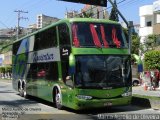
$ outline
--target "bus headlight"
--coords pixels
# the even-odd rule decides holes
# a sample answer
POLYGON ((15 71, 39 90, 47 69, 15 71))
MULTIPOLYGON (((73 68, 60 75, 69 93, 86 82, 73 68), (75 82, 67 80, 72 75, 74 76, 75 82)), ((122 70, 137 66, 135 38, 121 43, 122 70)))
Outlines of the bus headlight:
POLYGON ((131 96, 132 94, 132 92, 126 92, 121 95, 124 97, 131 96))
POLYGON ((79 99, 83 99, 88 100, 92 99, 92 96, 81 95, 77 95, 78 100, 79 99))

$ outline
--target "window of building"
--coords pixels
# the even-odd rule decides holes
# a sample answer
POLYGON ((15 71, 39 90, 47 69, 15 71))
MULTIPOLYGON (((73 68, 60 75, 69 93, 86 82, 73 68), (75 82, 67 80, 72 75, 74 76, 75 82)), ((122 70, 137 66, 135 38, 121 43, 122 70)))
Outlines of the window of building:
POLYGON ((148 21, 147 24, 147 26, 152 26, 152 22, 150 21, 148 21))

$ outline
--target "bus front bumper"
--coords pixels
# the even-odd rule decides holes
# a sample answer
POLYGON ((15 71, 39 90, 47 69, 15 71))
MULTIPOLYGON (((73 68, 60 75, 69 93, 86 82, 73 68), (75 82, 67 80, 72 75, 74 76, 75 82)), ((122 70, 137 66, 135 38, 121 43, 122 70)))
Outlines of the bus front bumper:
POLYGON ((131 99, 132 97, 130 96, 128 97, 124 97, 112 99, 96 99, 86 100, 78 99, 76 98, 72 105, 73 105, 74 108, 72 108, 78 110, 83 109, 98 108, 109 107, 116 106, 120 106, 127 105, 131 104, 131 99))

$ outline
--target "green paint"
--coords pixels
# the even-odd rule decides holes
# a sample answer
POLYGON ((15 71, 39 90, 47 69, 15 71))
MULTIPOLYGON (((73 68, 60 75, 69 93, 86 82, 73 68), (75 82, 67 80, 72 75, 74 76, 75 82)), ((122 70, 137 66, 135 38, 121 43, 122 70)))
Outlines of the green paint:
MULTIPOLYGON (((36 80, 28 78, 25 78, 27 82, 27 94, 33 95, 48 101, 52 102, 53 98, 53 91, 52 91, 54 86, 57 85, 61 88, 60 89, 62 96, 62 102, 64 106, 75 109, 95 108, 102 107, 106 107, 107 103, 111 102, 112 106, 121 105, 125 105, 130 104, 131 98, 131 96, 127 97, 123 97, 121 96, 125 91, 126 87, 122 88, 114 88, 109 90, 103 89, 84 89, 74 88, 76 87, 71 88, 65 84, 62 80, 62 66, 61 61, 58 61, 58 80, 54 81, 48 81, 45 79, 36 79, 36 80), (91 96, 94 98, 90 100, 85 100, 79 99, 78 100, 77 95, 82 95, 91 96)), ((71 53, 69 57, 69 67, 75 67, 75 56, 78 55, 129 55, 129 52, 127 48, 122 49, 110 48, 76 48, 71 46, 71 53)), ((119 23, 107 20, 100 20, 88 18, 84 19, 85 18, 75 18, 71 19, 67 19, 61 20, 46 27, 37 31, 18 40, 13 43, 15 43, 31 36, 33 36, 40 32, 44 31, 54 26, 59 26, 57 25, 62 24, 66 23, 68 25, 70 33, 70 39, 72 36, 71 27, 71 23, 76 22, 93 22, 100 23, 115 24, 119 24, 119 23)), ((19 54, 21 55, 13 56, 13 60, 14 68, 13 66, 14 71, 14 75, 17 76, 21 75, 23 73, 22 71, 26 70, 25 66, 24 66, 27 62, 28 59, 25 54, 19 54), (24 65, 20 64, 20 61, 24 61, 24 65)), ((56 46, 60 48, 58 28, 56 28, 57 32, 57 40, 58 46, 56 46)), ((15 89, 15 85, 17 88, 17 82, 19 78, 17 77, 16 76, 15 84, 13 84, 15 89)), ((74 75, 72 75, 73 80, 74 79, 74 75)), ((33 42, 29 42, 30 45, 33 42)))
POLYGON ((72 53, 75 55, 88 54, 88 55, 91 54, 95 55, 96 54, 105 54, 103 55, 108 54, 108 55, 111 54, 114 55, 112 54, 118 55, 116 54, 128 55, 129 53, 128 54, 128 49, 121 49, 109 48, 105 49, 107 48, 72 48, 72 53))

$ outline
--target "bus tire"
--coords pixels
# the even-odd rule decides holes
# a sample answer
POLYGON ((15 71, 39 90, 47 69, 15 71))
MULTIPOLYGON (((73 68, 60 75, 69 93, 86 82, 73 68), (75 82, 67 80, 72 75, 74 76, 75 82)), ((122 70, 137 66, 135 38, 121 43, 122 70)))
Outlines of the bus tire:
POLYGON ((26 84, 25 83, 22 87, 22 94, 24 98, 27 98, 26 88, 26 84))
POLYGON ((21 88, 18 88, 19 95, 22 97, 22 95, 21 88))
POLYGON ((58 89, 56 89, 55 94, 55 104, 56 108, 58 108, 60 110, 63 108, 61 95, 58 89))
POLYGON ((21 97, 23 97, 22 89, 22 85, 20 81, 18 83, 18 91, 21 97))
POLYGON ((21 97, 27 98, 26 89, 26 84, 24 83, 21 84, 23 85, 19 87, 19 92, 21 97))

